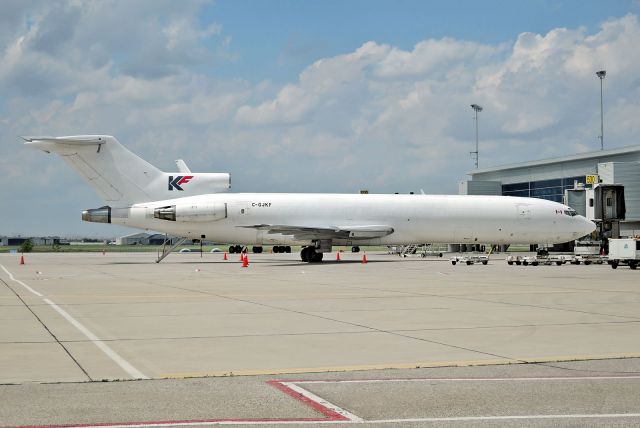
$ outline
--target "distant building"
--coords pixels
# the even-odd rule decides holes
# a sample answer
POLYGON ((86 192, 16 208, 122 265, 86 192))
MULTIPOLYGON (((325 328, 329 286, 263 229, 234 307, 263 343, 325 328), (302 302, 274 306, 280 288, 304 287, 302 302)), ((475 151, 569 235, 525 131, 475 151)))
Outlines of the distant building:
POLYGON ((140 232, 116 238, 115 245, 162 245, 165 243, 165 239, 167 239, 166 245, 172 245, 178 238, 159 233, 151 234, 143 232, 140 232))
POLYGON ((61 244, 61 240, 58 236, 48 237, 20 237, 22 236, 14 237, 4 236, 0 238, 0 246, 19 246, 23 244, 26 240, 31 239, 33 245, 40 246, 52 246, 56 244, 61 244))
POLYGON ((140 233, 136 233, 116 238, 116 245, 149 245, 149 240, 150 234, 142 232, 140 233))
POLYGON ((162 245, 165 243, 165 239, 167 240, 166 244, 168 245, 172 245, 178 238, 172 236, 168 236, 164 234, 158 233, 157 234, 153 234, 149 236, 149 245, 162 245))

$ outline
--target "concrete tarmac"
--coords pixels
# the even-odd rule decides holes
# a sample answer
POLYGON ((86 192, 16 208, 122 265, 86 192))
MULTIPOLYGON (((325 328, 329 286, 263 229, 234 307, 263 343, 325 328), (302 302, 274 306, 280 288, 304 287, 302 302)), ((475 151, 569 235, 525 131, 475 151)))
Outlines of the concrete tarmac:
POLYGON ((361 264, 362 254, 342 253, 343 261, 308 264, 300 262, 297 254, 249 254, 249 267, 242 269, 238 254, 223 262, 221 254, 174 254, 158 265, 150 253, 73 254, 28 254, 22 267, 17 255, 0 255, 0 381, 0 425, 80 424, 207 420, 209 424, 225 419, 289 423, 365 423, 413 425, 445 424, 549 425, 568 424, 608 426, 640 424, 640 408, 640 362, 640 283, 637 271, 599 266, 508 266, 502 256, 494 256, 488 265, 451 265, 447 259, 401 257, 367 253, 368 264, 361 264), (330 382, 275 384, 267 382, 284 379, 360 380, 352 383, 330 382), (435 381, 423 378, 458 377, 518 378, 517 380, 435 381), (361 382, 382 377, 422 379, 409 382, 361 382), (566 416, 556 418, 508 419, 513 416, 566 416), (133 379, 157 379, 133 382, 83 383, 133 379), (504 419, 476 419, 481 416, 508 417, 504 419), (319 399, 335 406, 323 408, 319 399))

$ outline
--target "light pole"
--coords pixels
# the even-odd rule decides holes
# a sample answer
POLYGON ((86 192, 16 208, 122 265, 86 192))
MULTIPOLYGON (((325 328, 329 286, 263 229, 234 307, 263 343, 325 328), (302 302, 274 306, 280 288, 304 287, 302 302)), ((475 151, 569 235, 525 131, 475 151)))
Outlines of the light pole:
POLYGON ((605 149, 604 148, 604 144, 603 125, 603 81, 606 75, 606 70, 602 70, 595 73, 600 80, 601 98, 601 133, 599 137, 601 141, 601 150, 605 149))
POLYGON ((476 142, 476 150, 469 153, 474 154, 475 154, 476 159, 475 160, 475 164, 476 170, 478 167, 479 152, 478 147, 478 112, 480 112, 484 109, 482 107, 476 104, 472 104, 471 106, 475 112, 475 120, 476 142))

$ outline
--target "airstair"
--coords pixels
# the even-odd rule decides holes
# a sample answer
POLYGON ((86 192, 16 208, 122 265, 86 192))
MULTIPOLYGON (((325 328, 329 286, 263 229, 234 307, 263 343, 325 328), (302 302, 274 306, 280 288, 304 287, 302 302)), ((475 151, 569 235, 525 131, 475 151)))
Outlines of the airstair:
POLYGON ((409 244, 411 245, 404 245, 399 253, 400 258, 401 257, 407 257, 407 255, 415 253, 419 246, 420 245, 413 244, 409 244))
POLYGON ((167 256, 176 248, 186 241, 188 239, 184 237, 177 238, 173 244, 173 245, 168 246, 167 243, 172 241, 165 235, 165 239, 163 245, 162 251, 161 255, 159 252, 156 262, 157 264, 167 256))

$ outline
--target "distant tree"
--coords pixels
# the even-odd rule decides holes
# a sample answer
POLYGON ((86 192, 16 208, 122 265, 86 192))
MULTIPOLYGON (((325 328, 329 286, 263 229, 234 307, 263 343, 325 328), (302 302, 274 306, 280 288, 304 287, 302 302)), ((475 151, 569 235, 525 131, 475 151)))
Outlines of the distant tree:
POLYGON ((59 243, 54 241, 53 246, 52 244, 52 249, 54 252, 58 252, 62 249, 61 248, 59 243))
POLYGON ((32 251, 33 247, 33 243, 31 239, 26 239, 20 246, 19 250, 23 253, 28 253, 32 251))

